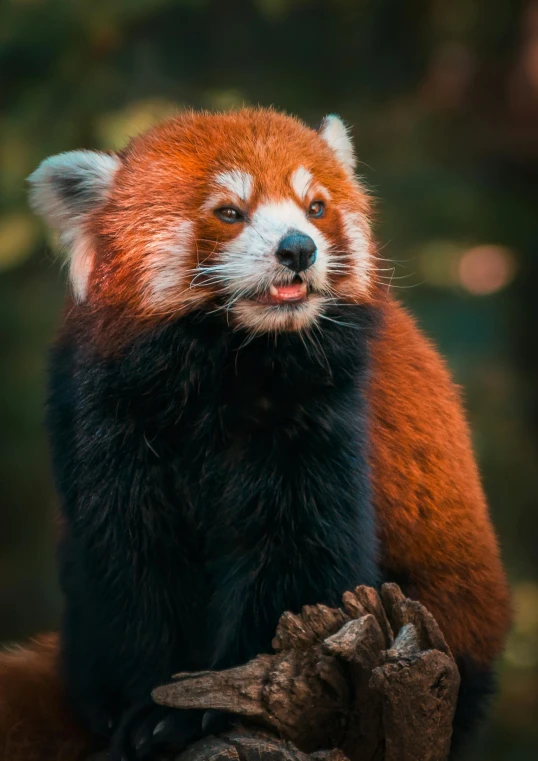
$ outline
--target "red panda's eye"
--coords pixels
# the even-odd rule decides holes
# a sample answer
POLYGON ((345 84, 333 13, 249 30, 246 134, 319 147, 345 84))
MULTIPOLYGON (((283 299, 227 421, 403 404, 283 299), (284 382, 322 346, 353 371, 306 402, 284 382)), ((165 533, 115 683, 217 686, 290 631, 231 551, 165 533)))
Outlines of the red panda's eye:
POLYGON ((325 206, 324 202, 320 201, 315 201, 310 204, 308 211, 308 216, 315 218, 320 218, 324 216, 325 210, 325 206))
POLYGON ((233 223, 244 220, 244 216, 238 210, 233 207, 222 207, 214 211, 215 215, 222 221, 229 223, 233 223))

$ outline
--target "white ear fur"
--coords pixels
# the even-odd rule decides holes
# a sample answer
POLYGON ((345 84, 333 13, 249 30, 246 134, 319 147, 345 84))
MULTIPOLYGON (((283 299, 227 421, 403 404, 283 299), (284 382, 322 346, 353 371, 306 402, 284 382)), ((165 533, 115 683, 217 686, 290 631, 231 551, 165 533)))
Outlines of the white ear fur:
POLYGON ((334 152, 349 173, 353 173, 356 163, 354 148, 346 126, 339 116, 331 114, 324 118, 319 130, 319 134, 334 152))
POLYGON ((70 278, 76 298, 80 301, 85 299, 88 280, 93 264, 93 244, 84 224, 89 213, 106 200, 112 186, 115 175, 121 164, 118 157, 99 152, 84 150, 76 150, 47 158, 28 178, 30 185, 30 204, 34 211, 41 216, 48 225, 59 232, 61 245, 65 249, 69 263, 70 278))

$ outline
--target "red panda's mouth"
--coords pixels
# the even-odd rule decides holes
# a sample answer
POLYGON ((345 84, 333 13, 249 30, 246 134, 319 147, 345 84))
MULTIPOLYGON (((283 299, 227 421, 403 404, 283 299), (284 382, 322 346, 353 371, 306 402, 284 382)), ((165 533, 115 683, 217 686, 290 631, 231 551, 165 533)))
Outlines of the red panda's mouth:
POLYGON ((293 304, 305 301, 308 295, 308 288, 305 282, 299 281, 288 284, 271 284, 268 290, 258 298, 258 302, 269 305, 293 304))

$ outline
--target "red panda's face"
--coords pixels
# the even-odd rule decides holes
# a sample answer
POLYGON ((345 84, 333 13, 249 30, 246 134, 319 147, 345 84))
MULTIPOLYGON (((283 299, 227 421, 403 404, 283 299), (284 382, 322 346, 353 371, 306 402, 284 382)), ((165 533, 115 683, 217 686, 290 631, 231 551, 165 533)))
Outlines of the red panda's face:
POLYGON ((221 313, 228 323, 257 333, 306 328, 322 318, 330 304, 359 303, 370 299, 373 262, 366 195, 352 176, 353 152, 345 129, 337 117, 326 118, 319 133, 309 129, 296 120, 261 108, 222 115, 189 114, 167 122, 134 140, 119 157, 80 151, 47 160, 32 176, 34 205, 58 229, 71 257, 71 277, 77 298, 97 304, 115 303, 146 317, 163 318, 199 309, 221 313))

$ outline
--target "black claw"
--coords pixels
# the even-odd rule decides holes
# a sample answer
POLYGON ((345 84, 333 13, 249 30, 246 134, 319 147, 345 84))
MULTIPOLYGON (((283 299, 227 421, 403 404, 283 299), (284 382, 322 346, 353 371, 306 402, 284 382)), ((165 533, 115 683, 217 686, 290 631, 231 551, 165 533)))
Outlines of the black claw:
POLYGON ((165 737, 169 728, 169 723, 166 718, 158 722, 155 727, 152 734, 153 738, 158 741, 161 737, 165 737))
POLYGON ((196 739, 201 736, 201 727, 202 711, 183 711, 150 704, 132 710, 125 714, 113 739, 112 759, 116 761, 146 761, 157 757, 156 754, 166 751, 179 752, 196 739))
POLYGON ((202 721, 202 730, 204 734, 218 734, 230 729, 233 722, 233 716, 222 711, 210 709, 205 712, 202 721))

